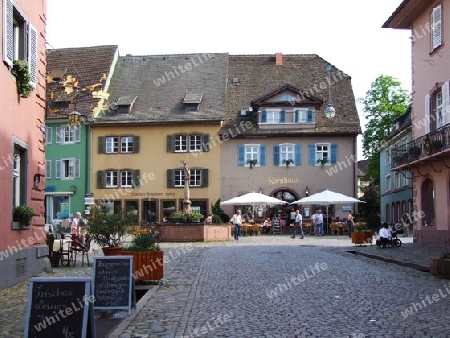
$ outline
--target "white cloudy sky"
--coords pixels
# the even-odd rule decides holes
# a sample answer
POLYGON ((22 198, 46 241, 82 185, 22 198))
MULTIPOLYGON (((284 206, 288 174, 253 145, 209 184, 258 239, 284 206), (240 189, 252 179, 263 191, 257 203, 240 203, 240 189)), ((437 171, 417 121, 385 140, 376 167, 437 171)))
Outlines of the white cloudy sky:
POLYGON ((378 75, 390 75, 400 80, 404 88, 411 91, 411 66, 410 31, 404 30, 382 29, 382 25, 401 2, 401 0, 288 0, 281 1, 253 0, 230 0, 224 1, 192 0, 188 1, 176 0, 152 1, 140 0, 113 1, 109 0, 47 0, 47 48, 79 47, 110 44, 118 45, 120 54, 146 55, 151 54, 205 53, 226 52, 233 54, 272 54, 279 52, 286 54, 317 54, 351 76, 355 97, 362 98, 378 75))

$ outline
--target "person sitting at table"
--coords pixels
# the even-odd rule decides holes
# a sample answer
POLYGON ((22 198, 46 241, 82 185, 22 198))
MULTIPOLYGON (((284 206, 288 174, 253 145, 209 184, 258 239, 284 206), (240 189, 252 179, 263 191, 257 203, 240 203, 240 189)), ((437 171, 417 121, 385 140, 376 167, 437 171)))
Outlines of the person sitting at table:
POLYGON ((270 233, 270 230, 271 220, 272 219, 268 218, 264 220, 263 225, 263 233, 268 234, 270 233))

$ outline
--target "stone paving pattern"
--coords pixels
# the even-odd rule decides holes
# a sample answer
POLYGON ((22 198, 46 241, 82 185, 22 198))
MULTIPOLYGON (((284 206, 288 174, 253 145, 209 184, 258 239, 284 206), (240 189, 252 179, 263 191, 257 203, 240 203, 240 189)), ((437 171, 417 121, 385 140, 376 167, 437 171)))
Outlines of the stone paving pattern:
MULTIPOLYGON (((352 245, 348 237, 341 236, 309 237, 292 239, 285 235, 241 237, 239 241, 222 243, 162 244, 166 256, 172 259, 165 264, 165 277, 158 287, 153 287, 138 303, 138 310, 125 319, 107 336, 122 338, 147 337, 352 337, 450 337, 450 281, 433 277, 429 273, 349 253, 354 251, 428 267, 429 257, 439 257, 445 250, 411 243, 411 238, 401 238, 404 244, 401 248, 381 249, 374 246, 361 247, 352 245)), ((0 337, 22 337, 28 281, 0 291, 0 337)), ((53 276, 91 276, 93 268, 55 268, 53 276)))

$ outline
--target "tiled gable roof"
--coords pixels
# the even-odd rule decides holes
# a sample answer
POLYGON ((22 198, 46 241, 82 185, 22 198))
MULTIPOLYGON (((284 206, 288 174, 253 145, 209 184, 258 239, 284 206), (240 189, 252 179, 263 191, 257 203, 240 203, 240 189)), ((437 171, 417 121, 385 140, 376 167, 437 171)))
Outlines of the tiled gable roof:
POLYGON ((71 112, 75 109, 84 114, 92 113, 92 108, 96 106, 99 99, 93 98, 91 90, 97 91, 105 88, 106 80, 113 64, 116 54, 118 55, 118 46, 114 45, 57 49, 48 49, 47 51, 47 119, 66 117, 71 112), (65 102, 71 102, 68 107, 61 109, 57 113, 57 108, 52 109, 52 103, 62 103, 65 102), (69 84, 68 78, 73 80, 74 87, 72 93, 68 94, 64 88, 63 83, 69 84))
MULTIPOLYGON (((328 74, 326 69, 329 63, 316 55, 283 55, 283 65, 276 65, 275 55, 230 55, 228 69, 227 100, 226 99, 224 130, 240 121, 239 112, 249 107, 252 101, 261 97, 284 85, 288 84, 322 100, 323 104, 318 111, 316 118, 316 128, 291 130, 282 129, 283 134, 321 133, 326 134, 351 134, 355 135, 361 132, 360 122, 356 106, 350 77, 335 68, 331 74, 331 96, 336 112, 336 117, 329 119, 325 117, 324 109, 328 102, 328 74), (237 79, 233 83, 232 79, 237 79)), ((272 134, 280 133, 276 130, 266 130, 250 129, 249 133, 272 134)))
POLYGON ((121 96, 137 96, 130 114, 117 114, 116 109, 108 109, 97 119, 96 123, 159 123, 183 121, 195 122, 206 121, 223 121, 226 90, 226 82, 228 58, 228 54, 204 54, 157 55, 120 57, 116 67, 109 91, 110 95, 108 102, 112 108, 121 96), (185 104, 198 102, 200 102, 197 112, 185 112, 185 104))

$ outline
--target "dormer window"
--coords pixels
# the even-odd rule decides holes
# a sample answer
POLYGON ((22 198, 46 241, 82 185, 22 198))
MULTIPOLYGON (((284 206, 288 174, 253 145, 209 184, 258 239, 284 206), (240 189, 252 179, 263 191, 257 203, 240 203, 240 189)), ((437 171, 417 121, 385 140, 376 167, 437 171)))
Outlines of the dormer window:
POLYGON ((186 93, 185 97, 184 98, 183 103, 185 107, 185 112, 198 112, 199 106, 201 102, 203 95, 203 93, 186 93))
POLYGON ((117 113, 120 114, 129 114, 131 111, 134 104, 136 100, 137 96, 121 96, 118 100, 116 104, 117 104, 117 113))
POLYGON ((316 113, 314 109, 301 108, 303 109, 286 110, 280 109, 268 109, 260 111, 259 124, 291 124, 295 123, 314 124, 315 122, 315 117, 316 113))

